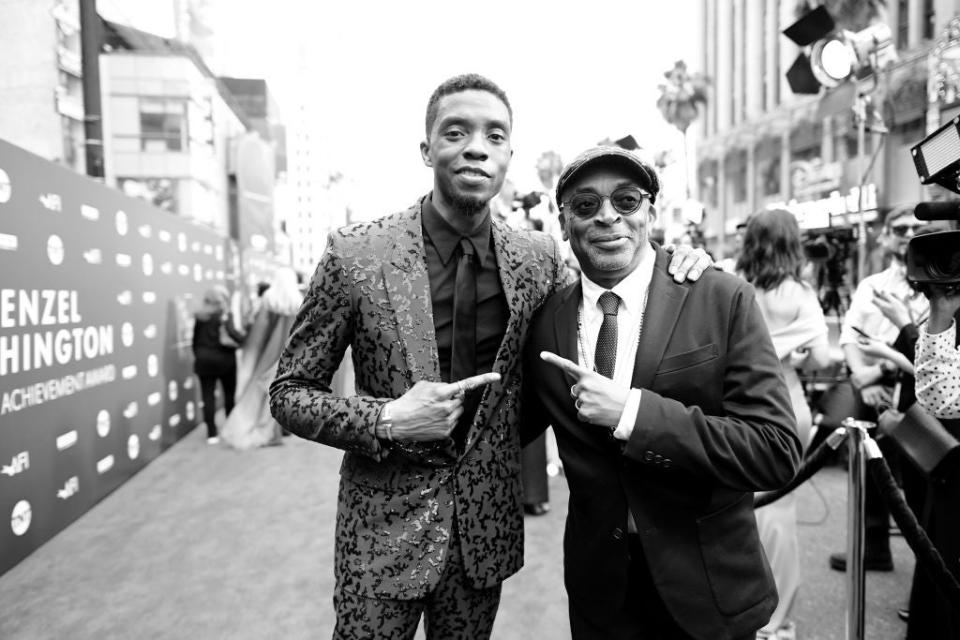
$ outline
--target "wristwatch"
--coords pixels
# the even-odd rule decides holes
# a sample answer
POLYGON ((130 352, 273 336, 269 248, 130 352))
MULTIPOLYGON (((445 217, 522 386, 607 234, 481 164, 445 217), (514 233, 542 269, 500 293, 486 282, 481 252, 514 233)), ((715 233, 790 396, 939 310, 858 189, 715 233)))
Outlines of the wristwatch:
POLYGON ((385 439, 389 441, 393 440, 392 430, 393 424, 393 418, 389 402, 382 406, 377 423, 378 428, 382 425, 385 439))

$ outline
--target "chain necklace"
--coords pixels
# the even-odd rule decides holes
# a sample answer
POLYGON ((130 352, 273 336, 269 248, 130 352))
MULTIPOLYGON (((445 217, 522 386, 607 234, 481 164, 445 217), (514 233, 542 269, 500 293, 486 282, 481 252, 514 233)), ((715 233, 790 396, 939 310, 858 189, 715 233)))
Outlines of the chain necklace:
MULTIPOLYGON (((578 329, 577 333, 580 361, 583 366, 595 372, 596 366, 592 357, 588 358, 588 352, 585 347, 584 340, 585 342, 584 334, 586 333, 583 327, 582 318, 581 304, 578 308, 577 317, 577 325, 578 329)), ((649 290, 649 286, 645 290, 641 305, 636 339, 637 347, 639 344, 645 317, 645 312, 649 290)))

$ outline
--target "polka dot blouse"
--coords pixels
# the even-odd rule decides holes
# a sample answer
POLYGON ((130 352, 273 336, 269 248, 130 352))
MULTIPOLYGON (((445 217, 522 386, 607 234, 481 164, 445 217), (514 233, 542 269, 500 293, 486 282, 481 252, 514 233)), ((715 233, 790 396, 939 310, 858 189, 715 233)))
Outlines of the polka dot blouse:
POLYGON ((938 334, 927 334, 925 326, 920 330, 915 359, 917 400, 921 407, 936 417, 950 419, 960 418, 960 349, 956 345, 957 324, 955 320, 949 328, 938 334))

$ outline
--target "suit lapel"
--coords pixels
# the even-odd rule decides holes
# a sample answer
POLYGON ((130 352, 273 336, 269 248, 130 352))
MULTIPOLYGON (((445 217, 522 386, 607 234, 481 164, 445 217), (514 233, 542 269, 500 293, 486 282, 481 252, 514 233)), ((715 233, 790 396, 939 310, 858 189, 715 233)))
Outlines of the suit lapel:
MULTIPOLYGON (((561 300, 554 318, 554 327, 555 331, 557 355, 577 363, 579 357, 577 351, 579 307, 582 299, 582 289, 579 277, 575 282, 567 286, 560 294, 561 300)), ((572 384, 575 380, 568 374, 564 374, 572 384)))
POLYGON ((688 292, 687 287, 674 283, 666 270, 668 255, 664 251, 658 250, 647 301, 631 386, 635 388, 648 388, 652 382, 675 327, 688 292))
POLYGON ((396 229, 396 241, 388 261, 383 262, 383 278, 405 355, 406 365, 413 381, 420 380, 440 381, 438 355, 431 301, 429 277, 426 269, 424 244, 421 219, 421 204, 417 203, 401 216, 396 229))

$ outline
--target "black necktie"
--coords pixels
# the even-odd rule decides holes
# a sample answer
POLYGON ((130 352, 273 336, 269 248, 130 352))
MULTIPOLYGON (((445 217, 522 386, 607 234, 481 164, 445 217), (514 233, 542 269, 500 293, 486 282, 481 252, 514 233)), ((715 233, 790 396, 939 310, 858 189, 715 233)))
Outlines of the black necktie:
POLYGON ((473 246, 467 238, 461 238, 459 245, 461 252, 456 271, 455 283, 451 354, 451 370, 450 381, 454 382, 476 374, 476 314, 477 296, 473 246))
POLYGON ((617 316, 619 308, 620 298, 614 293, 607 291, 600 296, 598 302, 604 315, 603 320, 598 336, 594 360, 595 364, 595 369, 599 374, 612 379, 616 360, 617 340, 617 316))
MULTIPOLYGON (((455 382, 476 374, 476 335, 477 289, 473 246, 467 238, 461 238, 459 246, 461 251, 455 278, 454 305, 451 352, 451 361, 450 382, 455 382)), ((473 417, 480 397, 470 392, 465 399, 464 412, 452 434, 460 449, 473 417)))

